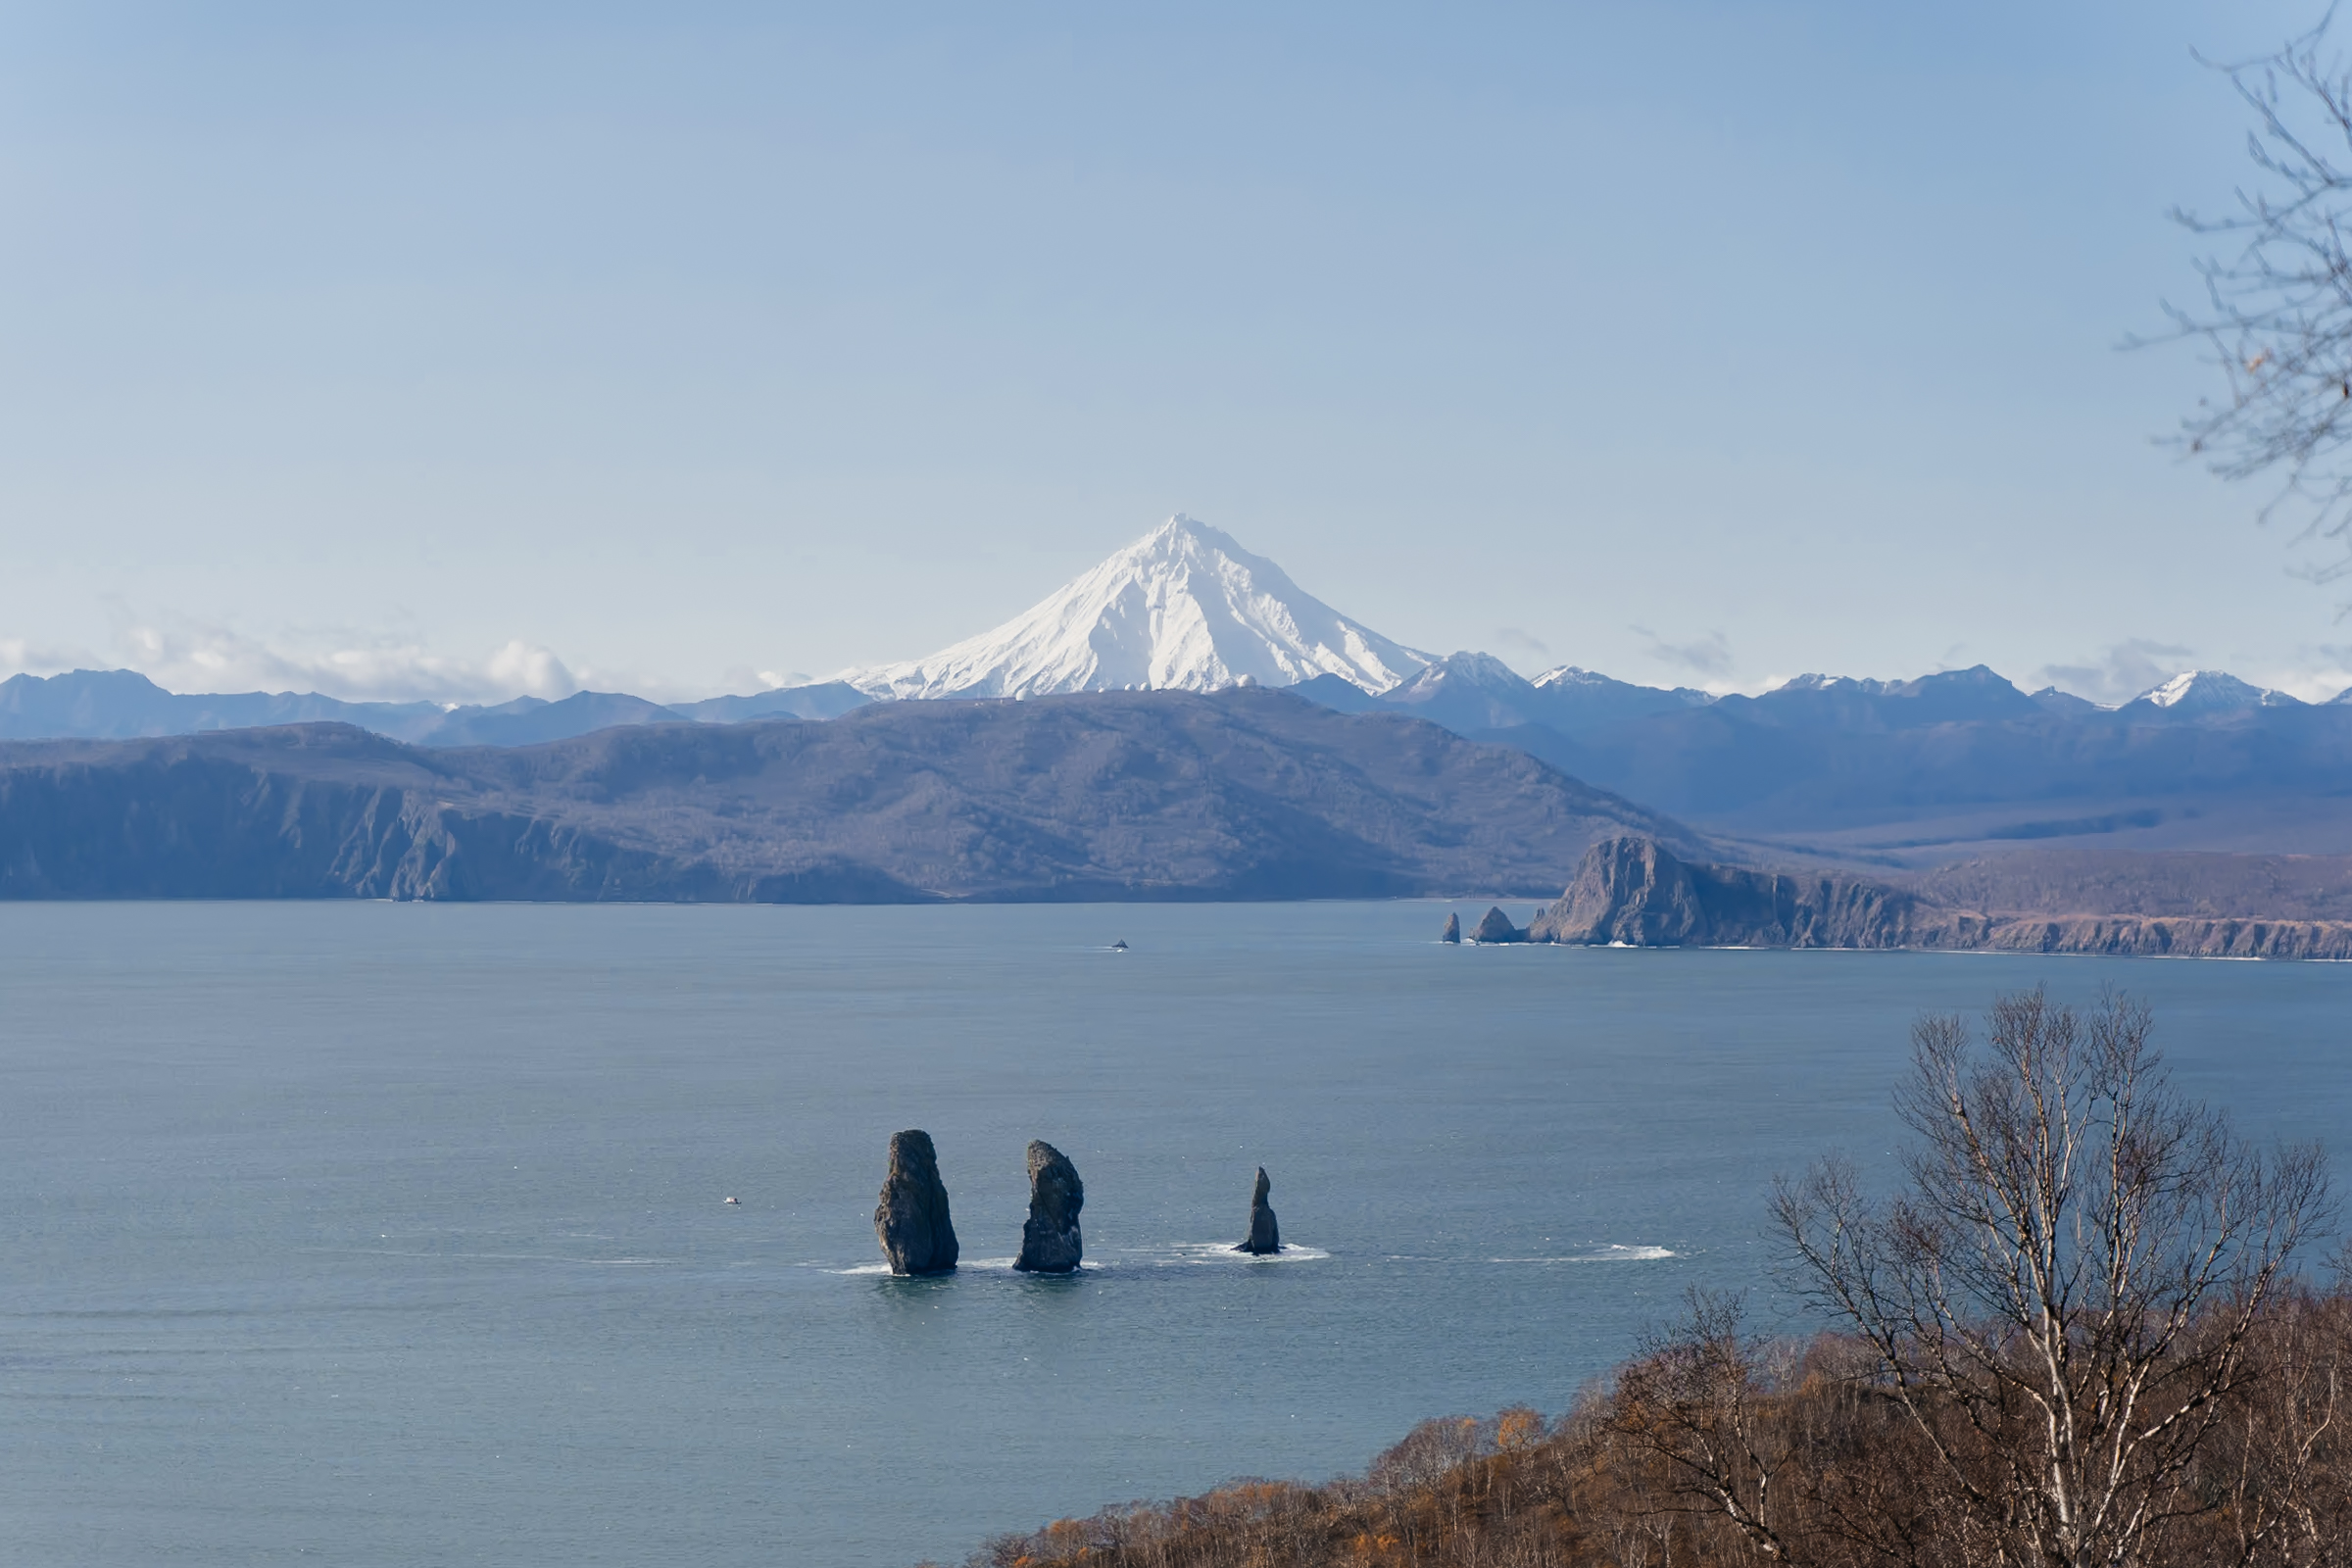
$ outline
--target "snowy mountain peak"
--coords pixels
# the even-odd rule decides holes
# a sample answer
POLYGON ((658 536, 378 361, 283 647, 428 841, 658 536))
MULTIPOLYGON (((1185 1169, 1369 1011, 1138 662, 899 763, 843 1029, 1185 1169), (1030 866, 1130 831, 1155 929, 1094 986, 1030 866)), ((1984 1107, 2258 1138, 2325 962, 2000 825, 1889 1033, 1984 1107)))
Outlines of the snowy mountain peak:
POLYGON ((2139 696, 2129 708, 2142 703, 2179 714, 2239 710, 2263 707, 2301 706, 2299 700, 2284 692, 2256 687, 2223 671, 2187 671, 2139 696))
POLYGON ((1494 656, 1473 651, 1458 651, 1452 655, 1433 661, 1394 695, 1401 699, 1409 693, 1435 689, 1446 685, 1474 685, 1513 691, 1525 691, 1532 684, 1494 656))
POLYGON ((1566 689, 1622 684, 1605 675, 1571 664, 1561 664, 1547 669, 1532 678, 1531 684, 1541 689, 1559 687, 1566 689))
POLYGON ((1283 687, 1324 673, 1336 674, 1368 691, 1385 692, 1429 664, 1428 657, 1378 635, 1301 591, 1273 562, 1251 555, 1217 528, 1178 514, 1012 620, 920 661, 846 671, 838 678, 876 698, 1026 697, 1067 692, 1135 689, 1213 690, 1245 682, 1283 687))

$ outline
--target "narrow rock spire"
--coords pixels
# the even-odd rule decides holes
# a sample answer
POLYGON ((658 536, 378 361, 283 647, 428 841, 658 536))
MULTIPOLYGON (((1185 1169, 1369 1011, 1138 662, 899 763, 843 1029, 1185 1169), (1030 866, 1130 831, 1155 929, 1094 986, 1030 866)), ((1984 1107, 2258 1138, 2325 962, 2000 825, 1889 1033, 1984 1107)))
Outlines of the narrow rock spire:
POLYGON ((1233 1250, 1252 1254, 1263 1255, 1279 1252, 1282 1249, 1275 1213, 1269 1202, 1270 1179, 1262 1166, 1257 1169, 1251 1197, 1249 1238, 1233 1250))
POLYGON ((1022 1244, 1014 1268, 1023 1272, 1067 1273, 1077 1269, 1083 1252, 1079 1217, 1084 1200, 1083 1184, 1069 1159, 1048 1143, 1033 1141, 1027 1147, 1027 1167, 1032 1186, 1029 1216, 1024 1226, 1022 1244))
POLYGON ((876 1232, 893 1274, 905 1276, 946 1273, 956 1269, 959 1249, 950 1218, 948 1195, 939 1173, 935 1149, 928 1134, 918 1129, 896 1133, 890 1141, 888 1170, 874 1217, 876 1232))
POLYGON ((1449 913, 1447 921, 1440 940, 1444 943, 1458 945, 1462 939, 1458 913, 1449 913))

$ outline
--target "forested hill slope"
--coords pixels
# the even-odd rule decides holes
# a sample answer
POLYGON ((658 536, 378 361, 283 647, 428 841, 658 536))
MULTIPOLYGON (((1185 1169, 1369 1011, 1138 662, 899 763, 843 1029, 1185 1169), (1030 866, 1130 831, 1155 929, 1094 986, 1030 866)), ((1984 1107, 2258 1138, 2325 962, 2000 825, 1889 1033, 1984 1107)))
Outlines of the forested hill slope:
POLYGON ((352 897, 551 900, 877 901, 1391 896, 1476 890, 1527 895, 1555 893, 1595 840, 1629 831, 1698 849, 1681 825, 1581 783, 1527 756, 1394 714, 1343 715, 1276 691, 1109 693, 1011 702, 879 705, 825 723, 644 724, 531 748, 422 750, 333 723, 150 740, 0 744, 0 898, 352 897))

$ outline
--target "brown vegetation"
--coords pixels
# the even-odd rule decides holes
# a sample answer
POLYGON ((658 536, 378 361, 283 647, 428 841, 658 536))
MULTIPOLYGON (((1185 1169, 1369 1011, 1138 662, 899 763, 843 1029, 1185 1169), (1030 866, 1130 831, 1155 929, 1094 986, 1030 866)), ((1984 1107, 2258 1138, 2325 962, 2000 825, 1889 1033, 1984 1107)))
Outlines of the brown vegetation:
POLYGON ((1689 1568, 1762 1563, 1840 1568, 2166 1568, 2173 1564, 2305 1568, 2352 1563, 2352 1447, 2339 1402, 2352 1363, 2352 1288, 2315 1289, 2292 1272, 2299 1242, 2333 1212, 2317 1152, 2261 1155, 2235 1139, 2222 1118, 2173 1092, 2148 1045, 2148 1014, 2119 998, 2085 1020, 2033 993, 1997 1003, 1982 1049, 1956 1019, 1924 1019, 1898 1110, 1916 1135, 1903 1196, 1874 1204, 1836 1163, 1783 1186, 1774 1208, 1794 1287, 1839 1326, 1801 1343, 1748 1335, 1737 1299, 1694 1294, 1688 1315, 1553 1424, 1529 1409, 1425 1422, 1358 1478, 1316 1486, 1247 1480, 1175 1503, 1127 1505, 991 1543, 970 1560, 978 1568, 1689 1568))

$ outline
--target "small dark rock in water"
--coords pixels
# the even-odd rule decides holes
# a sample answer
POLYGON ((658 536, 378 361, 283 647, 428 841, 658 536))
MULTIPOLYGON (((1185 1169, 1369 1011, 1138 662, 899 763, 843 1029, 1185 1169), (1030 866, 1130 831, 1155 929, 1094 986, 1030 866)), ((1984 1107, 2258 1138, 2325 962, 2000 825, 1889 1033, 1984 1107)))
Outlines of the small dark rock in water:
POLYGON ((1013 1268, 1026 1272, 1066 1273, 1077 1270, 1083 1253, 1079 1218, 1084 1200, 1084 1188, 1073 1165, 1059 1151, 1041 1141, 1033 1141, 1027 1148, 1027 1167, 1032 1186, 1029 1217, 1024 1225, 1022 1245, 1013 1268))
POLYGON ((1458 913, 1449 913, 1448 919, 1440 940, 1448 944, 1459 944, 1462 940, 1458 913))
POLYGON ((895 1134, 889 1145, 889 1168, 874 1217, 876 1231, 892 1272, 900 1276, 953 1272, 958 1259, 958 1246, 950 1218, 948 1195, 940 1176, 933 1143, 926 1132, 911 1129, 895 1134))
POLYGON ((1490 908, 1473 932, 1471 938, 1475 943, 1488 944, 1523 942, 1527 940, 1526 932, 1513 924, 1497 906, 1490 908))
POLYGON ((1275 1213, 1268 1200, 1270 1181, 1262 1166, 1257 1169, 1251 1199, 1249 1238, 1233 1250, 1260 1255, 1276 1253, 1282 1250, 1275 1213))
POLYGON ((1128 951, 1128 945, 1121 939, 1113 942, 1110 947, 1110 951, 1124 952, 1128 951))

